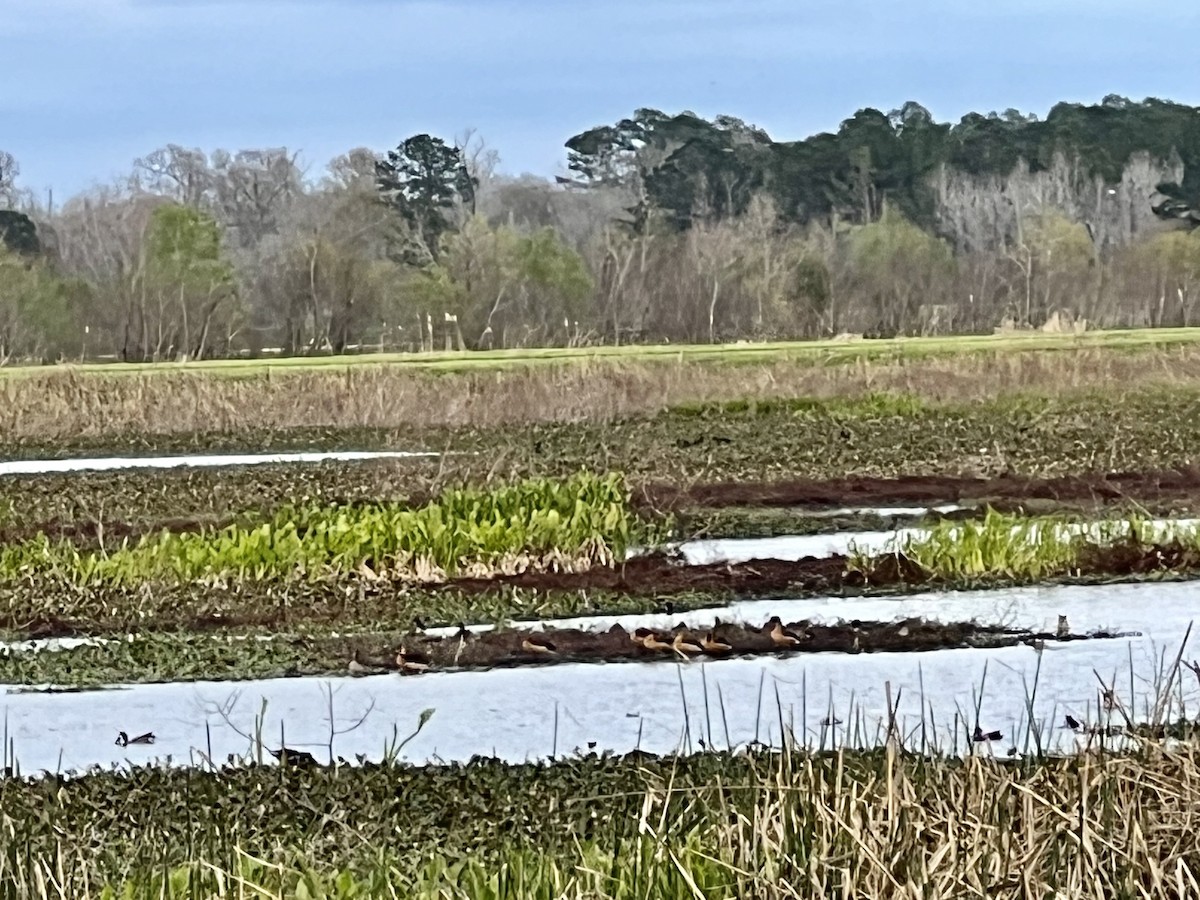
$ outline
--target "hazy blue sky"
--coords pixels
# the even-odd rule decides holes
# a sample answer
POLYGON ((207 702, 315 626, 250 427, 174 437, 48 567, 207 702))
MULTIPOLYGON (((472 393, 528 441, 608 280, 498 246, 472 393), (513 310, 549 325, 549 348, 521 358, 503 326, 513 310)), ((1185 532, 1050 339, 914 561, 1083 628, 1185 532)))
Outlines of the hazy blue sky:
POLYGON ((210 149, 277 146, 299 149, 314 175, 335 155, 358 145, 384 149, 421 130, 449 137, 466 126, 476 127, 501 154, 504 171, 551 174, 563 164, 563 140, 591 125, 614 121, 641 106, 712 116, 723 111, 764 127, 777 139, 794 139, 830 129, 864 105, 889 110, 915 98, 941 119, 1013 106, 1042 115, 1060 98, 1094 103, 1108 93, 1200 103, 1194 48, 1200 45, 1200 3, 1195 0, 974 0, 606 0, 423 0, 0 0, 0 147, 18 156, 24 184, 64 195, 129 170, 132 159, 168 142, 210 149))

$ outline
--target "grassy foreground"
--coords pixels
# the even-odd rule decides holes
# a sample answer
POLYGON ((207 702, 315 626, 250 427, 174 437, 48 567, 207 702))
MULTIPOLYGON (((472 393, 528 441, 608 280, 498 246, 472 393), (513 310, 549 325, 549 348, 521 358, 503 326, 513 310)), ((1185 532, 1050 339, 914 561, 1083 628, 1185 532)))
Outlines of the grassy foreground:
POLYGON ((986 756, 947 762, 885 750, 864 753, 704 755, 660 761, 587 757, 543 766, 489 763, 419 770, 385 765, 315 770, 244 768, 210 772, 153 769, 91 774, 76 780, 0 781, 0 894, 15 897, 124 897, 503 898, 607 898, 982 897, 1162 898, 1196 896, 1200 845, 1186 838, 1200 800, 1200 747, 1186 742, 1168 751, 1149 743, 1136 753, 1001 764, 986 756))

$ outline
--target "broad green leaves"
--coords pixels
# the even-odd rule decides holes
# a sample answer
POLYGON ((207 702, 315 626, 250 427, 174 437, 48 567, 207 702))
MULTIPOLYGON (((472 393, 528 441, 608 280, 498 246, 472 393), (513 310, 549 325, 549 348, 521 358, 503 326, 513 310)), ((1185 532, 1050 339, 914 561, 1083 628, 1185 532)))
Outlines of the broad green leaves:
POLYGON ((491 490, 453 488, 426 505, 415 509, 391 502, 333 506, 312 503, 283 507, 266 521, 186 532, 163 531, 100 553, 82 551, 67 541, 53 542, 45 536, 0 550, 0 578, 45 573, 72 584, 133 586, 146 581, 165 583, 223 582, 229 580, 312 580, 356 573, 385 578, 435 580, 465 572, 488 574, 510 565, 608 565, 624 557, 629 545, 652 532, 630 510, 625 482, 620 475, 597 476, 584 472, 565 481, 533 480, 491 490))

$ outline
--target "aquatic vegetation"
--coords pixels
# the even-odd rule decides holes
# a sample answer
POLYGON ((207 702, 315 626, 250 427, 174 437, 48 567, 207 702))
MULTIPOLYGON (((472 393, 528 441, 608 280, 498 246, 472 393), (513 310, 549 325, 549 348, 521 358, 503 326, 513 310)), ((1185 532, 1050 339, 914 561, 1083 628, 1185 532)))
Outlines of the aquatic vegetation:
POLYGON ((583 472, 563 481, 540 479, 492 489, 452 488, 418 509, 394 502, 327 505, 312 502, 285 506, 262 520, 182 532, 165 530, 110 548, 83 551, 67 540, 54 541, 46 536, 0 549, 0 578, 14 579, 33 574, 47 574, 67 584, 132 586, 148 582, 170 583, 283 580, 314 580, 353 573, 369 578, 436 581, 458 574, 483 575, 529 568, 584 568, 620 560, 634 541, 654 540, 660 527, 641 522, 629 506, 629 492, 621 475, 598 476, 583 472))
MULTIPOLYGON (((1160 522, 1134 516, 1123 519, 1083 523, 1056 517, 1026 517, 1006 515, 991 510, 981 519, 939 523, 923 534, 908 537, 896 543, 895 554, 918 568, 929 578, 958 583, 988 580, 1029 582, 1072 575, 1082 576, 1098 568, 1101 560, 1122 559, 1132 559, 1132 566, 1145 566, 1147 556, 1157 559, 1160 565, 1150 567, 1165 571, 1190 569, 1200 563, 1200 526, 1194 523, 1160 522)), ((889 564, 889 554, 870 555, 852 551, 849 567, 869 574, 889 564)))
POLYGON ((1070 757, 999 765, 985 754, 958 761, 890 752, 700 754, 683 758, 578 758, 542 765, 507 766, 483 759, 465 766, 413 769, 392 764, 310 769, 242 767, 209 772, 147 768, 36 782, 0 780, 0 894, 28 897, 186 898, 196 896, 492 898, 645 898, 844 896, 880 898, 932 890, 939 896, 1067 896, 1096 900, 1121 896, 1181 896, 1200 870, 1197 842, 1178 839, 1200 801, 1200 745, 1188 741, 1165 754, 1151 744, 1135 754, 1070 757), (1064 841, 1062 810, 1081 810, 1093 842, 1064 841), (961 859, 989 859, 987 866, 962 866, 961 859))

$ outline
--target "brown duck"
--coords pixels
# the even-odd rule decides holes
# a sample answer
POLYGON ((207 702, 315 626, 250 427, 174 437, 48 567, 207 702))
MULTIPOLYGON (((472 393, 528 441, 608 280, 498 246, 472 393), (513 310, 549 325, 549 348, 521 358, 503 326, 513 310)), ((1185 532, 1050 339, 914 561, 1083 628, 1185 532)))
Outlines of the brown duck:
POLYGON ((432 667, 432 660, 427 655, 409 650, 402 644, 395 658, 395 662, 402 674, 414 674, 426 671, 432 667))
POLYGON ((701 641, 701 645, 704 651, 711 654, 727 653, 733 650, 732 645, 716 638, 714 631, 709 631, 701 641))
POLYGON ((665 652, 676 652, 673 644, 661 640, 656 633, 647 629, 639 629, 640 641, 641 645, 647 649, 652 651, 665 652))
POLYGON ((538 655, 556 655, 558 651, 556 645, 544 636, 535 634, 531 634, 523 639, 521 646, 525 652, 538 655))
POLYGON ((354 654, 348 665, 348 671, 352 674, 357 675, 370 674, 378 670, 379 666, 364 657, 360 648, 355 648, 354 654))
POLYGON ((796 647, 810 636, 806 634, 802 636, 789 629, 785 628, 781 620, 776 615, 767 623, 771 626, 769 635, 774 645, 782 647, 796 647))
POLYGON ((685 657, 700 654, 704 652, 704 647, 699 643, 693 640, 683 631, 678 631, 673 639, 671 646, 674 651, 685 657))

